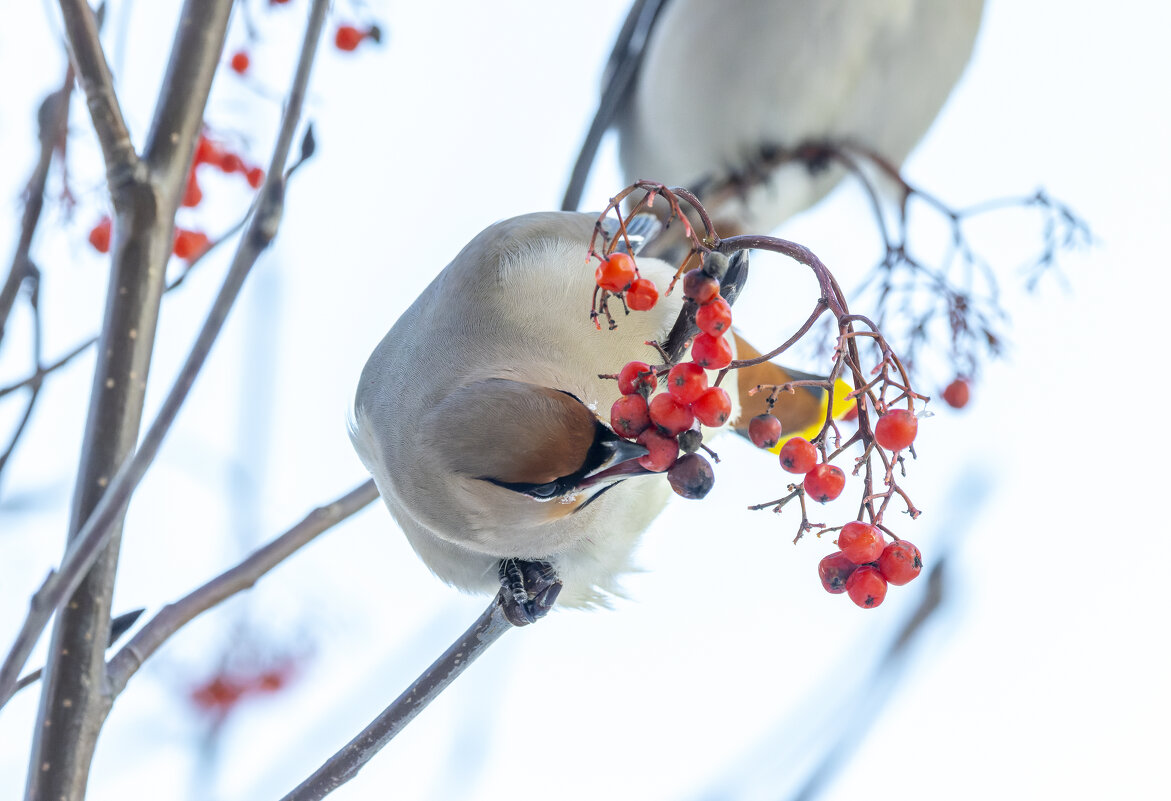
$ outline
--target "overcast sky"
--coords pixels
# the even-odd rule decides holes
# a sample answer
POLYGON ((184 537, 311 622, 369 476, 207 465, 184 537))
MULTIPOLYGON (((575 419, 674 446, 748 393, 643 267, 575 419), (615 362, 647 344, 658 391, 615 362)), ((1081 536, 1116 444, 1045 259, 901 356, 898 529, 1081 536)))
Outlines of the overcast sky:
MULTIPOLYGON (((924 516, 897 529, 921 547, 928 565, 952 547, 948 602, 896 682, 872 681, 872 668, 921 595, 915 584, 891 593, 881 609, 866 612, 820 590, 815 569, 829 542, 790 543, 796 521, 744 507, 777 496, 778 472, 742 441, 721 441, 716 490, 703 503, 674 502, 645 537, 627 600, 602 613, 563 612, 508 636, 335 798, 515 798, 519 792, 568 798, 789 798, 825 749, 852 754, 828 796, 920 799, 1152 797, 1162 787, 1171 697, 1160 559, 1169 545, 1164 499, 1163 308, 1169 293, 1165 232, 1171 213, 1169 11, 1157 4, 989 0, 972 64, 942 115, 906 166, 910 177, 954 205, 1045 188, 1090 221, 1095 247, 1062 258, 1063 274, 1027 296, 1014 269, 1037 246, 1037 227, 1011 214, 979 225, 980 242, 997 261, 1013 328, 1007 360, 987 368, 969 409, 924 420, 907 484, 924 516)), ((291 185, 281 238, 263 259, 160 459, 130 509, 115 607, 158 609, 365 477, 345 437, 344 416, 362 363, 397 315, 473 234, 500 217, 557 206, 624 3, 387 3, 371 5, 389 33, 387 46, 343 57, 327 47, 314 80, 310 113, 317 125, 320 154, 291 185)), ((201 620, 160 654, 116 703, 95 758, 90 797, 257 799, 280 797, 365 724, 475 617, 485 600, 462 596, 430 577, 379 505, 292 558, 249 596, 201 620), (204 724, 183 700, 183 689, 209 672, 235 631, 256 646, 312 654, 287 695, 245 705, 223 730, 216 778, 200 782, 204 724)), ((0 488, 0 649, 10 643, 30 595, 60 553, 93 359, 80 359, 48 384, 35 421, 0 488)), ((69 224, 52 208, 39 247, 49 355, 59 354, 99 326, 106 265, 84 242, 102 207, 101 170, 80 101, 75 102, 71 163, 78 206, 69 224)), ((34 159, 33 115, 40 98, 60 82, 64 67, 42 4, 22 4, 0 29, 0 70, 10 77, 0 101, 0 189, 10 223, 0 227, 0 254, 14 251, 21 191, 34 159)), ((253 45, 256 93, 223 74, 213 92, 212 124, 250 133, 242 148, 266 161, 280 95, 306 3, 297 0, 275 15, 254 4, 263 43, 253 45)), ((110 44, 132 130, 141 142, 173 25, 173 4, 136 3, 129 27, 113 14, 110 44)), ((845 191, 782 229, 846 277, 859 277, 874 258, 866 239, 852 237, 865 207, 845 191)), ((227 263, 216 257, 165 305, 148 399, 155 408, 227 263)), ((0 714, 0 797, 17 797, 23 786, 37 693, 25 691, 0 714)), ((774 312, 796 267, 762 260, 736 320, 755 339, 781 338, 774 312)), ((211 181, 218 201, 183 219, 222 231, 247 203, 241 186, 211 181)), ((0 354, 0 386, 26 371, 19 314, 0 354)), ((610 148, 589 190, 595 205, 621 187, 610 148)), ((4 432, 20 407, 0 400, 4 432)), ((246 39, 238 16, 230 48, 246 39)))

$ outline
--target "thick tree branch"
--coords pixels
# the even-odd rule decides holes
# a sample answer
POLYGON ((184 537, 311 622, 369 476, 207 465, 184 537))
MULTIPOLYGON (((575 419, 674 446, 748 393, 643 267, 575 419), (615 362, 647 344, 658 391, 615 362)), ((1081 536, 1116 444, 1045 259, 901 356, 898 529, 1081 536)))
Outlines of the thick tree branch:
POLYGON ((513 627, 503 612, 503 595, 499 593, 471 627, 404 692, 358 735, 321 766, 317 771, 284 797, 283 801, 318 801, 351 779, 424 708, 505 632, 513 627))
MULTIPOLYGON (((108 67, 98 39, 96 20, 88 6, 75 0, 61 0, 75 70, 86 93, 94 127, 106 158, 107 176, 115 212, 111 274, 80 467, 76 482, 66 561, 81 540, 85 523, 101 502, 112 474, 135 449, 167 261, 170 255, 173 220, 198 127, 221 52, 232 0, 188 1, 182 11, 159 107, 167 107, 177 92, 192 109, 184 119, 187 129, 153 127, 150 146, 162 138, 172 142, 160 149, 172 160, 187 160, 148 172, 135 154, 119 110, 108 67)), ((83 799, 95 743, 111 703, 104 690, 106 638, 94 634, 108 630, 123 507, 109 521, 109 536, 61 587, 70 599, 54 627, 41 695, 40 720, 33 746, 26 797, 38 801, 83 799)), ((0 677, 0 697, 8 697, 8 670, 20 670, 23 660, 7 662, 0 677)), ((60 601, 40 611, 50 615, 60 601)))
POLYGON ((109 695, 116 697, 143 663, 176 632, 191 620, 235 594, 250 588, 263 576, 317 536, 365 507, 378 496, 373 480, 369 480, 328 505, 316 508, 298 524, 256 551, 236 566, 209 581, 183 598, 166 606, 153 618, 110 660, 108 668, 109 695))

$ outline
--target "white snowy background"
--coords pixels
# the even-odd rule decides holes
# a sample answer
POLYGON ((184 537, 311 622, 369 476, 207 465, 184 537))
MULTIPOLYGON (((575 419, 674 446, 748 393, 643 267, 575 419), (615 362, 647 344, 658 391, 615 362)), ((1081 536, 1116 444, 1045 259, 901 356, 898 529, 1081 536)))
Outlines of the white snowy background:
MULTIPOLYGON (((893 588, 882 608, 868 612, 821 591, 815 569, 829 542, 790 543, 797 520, 744 509, 778 495, 783 478, 770 459, 732 436, 721 441, 716 491, 703 503, 675 502, 646 535, 627 599, 608 612, 557 612, 535 627, 510 633, 334 798, 791 799, 827 750, 843 758, 825 796, 921 799, 1156 797, 1168 787, 1164 767, 1171 699, 1163 557, 1167 554, 1164 307, 1171 298, 1166 237, 1171 210, 1171 117, 1168 108, 1170 10, 1157 4, 990 0, 970 69, 906 168, 911 178, 955 206, 1044 187, 1090 221, 1096 245, 1062 257, 1064 280, 1046 279, 1028 296, 1013 269, 1037 248, 1037 229, 1009 214, 980 225, 981 242, 997 260, 1014 325, 1008 359, 986 369, 969 408, 924 420, 906 484, 924 516, 894 523, 932 561, 951 547, 946 602, 892 683, 872 670, 926 587, 893 588)), ((324 47, 309 103, 320 152, 291 184, 281 237, 258 265, 205 373, 129 512, 114 608, 157 610, 365 477, 344 433, 344 414, 366 355, 422 287, 480 228, 501 217, 555 207, 592 109, 604 59, 625 11, 623 2, 386 3, 372 6, 389 42, 345 55, 324 47)), ((113 708, 94 759, 89 798, 267 799, 285 794, 399 693, 482 610, 484 599, 464 597, 431 578, 378 504, 299 553, 251 592, 197 621, 137 676, 113 708), (286 693, 246 703, 229 719, 210 755, 206 723, 184 699, 185 689, 212 671, 229 641, 306 653, 304 667, 286 693)), ((87 356, 54 376, 0 489, 0 647, 8 648, 32 592, 61 553, 93 361, 87 356)), ((37 243, 50 359, 99 327, 107 266, 84 239, 105 204, 100 163, 80 98, 74 97, 71 166, 79 205, 72 219, 48 210, 37 243)), ((52 4, 11 5, 0 29, 0 239, 5 267, 16 244, 21 191, 35 157, 34 111, 65 71, 52 4)), ((253 45, 252 89, 225 70, 213 90, 211 124, 248 132, 247 153, 265 160, 306 6, 299 0, 275 12, 250 4, 263 41, 253 45)), ((115 3, 106 36, 132 132, 142 142, 172 34, 176 3, 115 3)), ((864 204, 844 190, 779 232, 810 246, 851 286, 875 258, 864 204)), ((165 302, 148 398, 154 409, 185 352, 227 260, 219 253, 165 302)), ((807 309, 796 266, 761 259, 736 322, 756 341, 788 336, 776 310, 807 309)), ((25 690, 0 713, 0 797, 22 793, 38 693, 25 690)), ((207 179, 205 208, 182 212, 212 232, 228 227, 247 203, 238 181, 207 179)), ((0 358, 0 386, 26 374, 28 314, 14 313, 0 358)), ((593 207, 621 186, 609 145, 589 189, 593 207)), ((0 431, 8 431, 20 402, 0 401, 0 431)), ((228 51, 246 41, 238 13, 228 51)), ((850 500, 820 516, 848 516, 850 500)))

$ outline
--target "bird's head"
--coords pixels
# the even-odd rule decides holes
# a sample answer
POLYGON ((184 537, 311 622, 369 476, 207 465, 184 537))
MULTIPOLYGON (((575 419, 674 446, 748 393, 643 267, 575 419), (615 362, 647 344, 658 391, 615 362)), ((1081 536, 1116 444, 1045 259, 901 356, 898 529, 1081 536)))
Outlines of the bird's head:
POLYGON ((636 459, 648 452, 643 447, 618 437, 580 399, 565 391, 507 379, 490 379, 473 382, 446 395, 427 416, 425 440, 447 443, 435 449, 436 466, 448 480, 447 502, 462 507, 461 511, 494 529, 506 526, 532 527, 560 520, 580 511, 621 479, 650 474, 636 459))

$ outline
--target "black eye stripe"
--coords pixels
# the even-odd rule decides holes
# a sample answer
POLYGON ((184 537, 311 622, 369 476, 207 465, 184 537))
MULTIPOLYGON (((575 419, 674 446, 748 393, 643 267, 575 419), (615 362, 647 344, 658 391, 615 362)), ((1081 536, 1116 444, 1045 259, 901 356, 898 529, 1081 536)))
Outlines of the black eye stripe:
MULTIPOLYGON (((617 436, 599 422, 595 422, 595 435, 593 443, 582 466, 572 474, 560 477, 554 481, 539 484, 524 482, 505 482, 489 476, 479 476, 478 478, 498 486, 541 500, 546 500, 564 495, 575 490, 581 480, 588 474, 603 464, 612 457, 617 436)), ((573 397, 571 393, 561 391, 573 397)))
POLYGON ((539 484, 524 482, 506 482, 482 475, 479 479, 509 490, 543 500, 560 496, 572 490, 576 484, 576 479, 572 477, 564 477, 551 482, 539 484))

